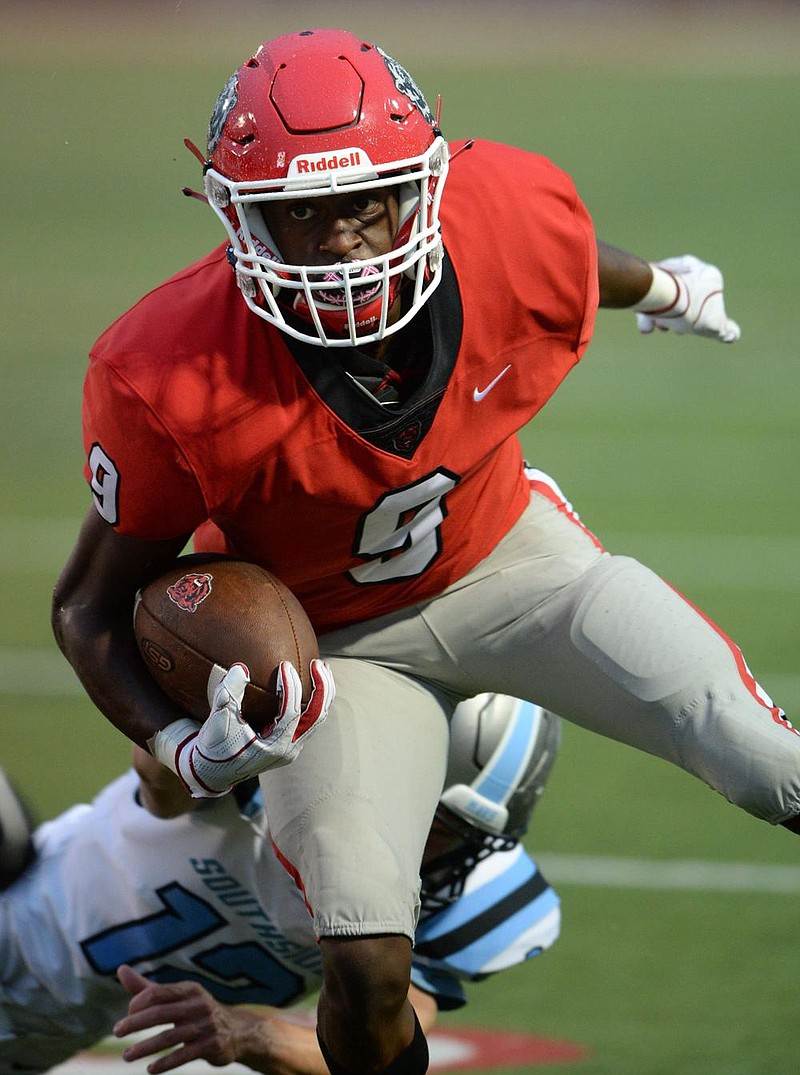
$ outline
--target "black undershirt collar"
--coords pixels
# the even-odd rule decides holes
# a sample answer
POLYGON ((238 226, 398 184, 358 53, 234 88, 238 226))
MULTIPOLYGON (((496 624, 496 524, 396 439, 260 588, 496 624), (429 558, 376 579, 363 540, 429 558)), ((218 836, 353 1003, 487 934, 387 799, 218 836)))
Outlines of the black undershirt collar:
POLYGON ((409 324, 390 338, 390 347, 380 363, 356 348, 324 349, 287 337, 286 343, 302 371, 317 393, 340 419, 367 441, 382 449, 410 459, 433 422, 459 352, 463 327, 463 310, 457 282, 450 260, 445 253, 442 280, 425 305, 409 324))

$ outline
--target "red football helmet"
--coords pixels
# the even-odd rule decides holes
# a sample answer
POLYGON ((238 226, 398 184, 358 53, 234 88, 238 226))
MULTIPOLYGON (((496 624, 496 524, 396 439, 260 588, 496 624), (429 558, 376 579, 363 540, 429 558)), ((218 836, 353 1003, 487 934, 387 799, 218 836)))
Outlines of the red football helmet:
POLYGON ((267 42, 231 77, 218 98, 209 126, 205 189, 208 200, 226 228, 231 244, 238 282, 248 306, 259 316, 295 338, 323 346, 349 346, 377 341, 403 327, 429 297, 441 279, 442 247, 438 209, 448 165, 448 150, 425 99, 409 74, 381 49, 339 29, 297 31, 267 42), (287 264, 269 232, 260 208, 263 202, 373 190, 380 187, 396 187, 400 218, 393 248, 385 255, 344 263, 314 266, 287 264), (387 314, 405 281, 410 291, 402 317, 388 326, 387 314))

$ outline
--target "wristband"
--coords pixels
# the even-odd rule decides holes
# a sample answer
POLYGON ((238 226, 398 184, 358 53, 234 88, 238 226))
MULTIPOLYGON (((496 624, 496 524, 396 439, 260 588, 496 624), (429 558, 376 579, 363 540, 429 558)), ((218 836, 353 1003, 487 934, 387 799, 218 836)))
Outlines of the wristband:
POLYGON ((682 317, 688 310, 688 292, 675 275, 651 263, 653 278, 648 292, 632 308, 635 312, 672 317, 682 317))
POLYGON ((196 735, 200 726, 197 722, 188 717, 176 720, 158 731, 146 742, 150 752, 159 762, 183 779, 178 767, 178 754, 187 741, 196 735))

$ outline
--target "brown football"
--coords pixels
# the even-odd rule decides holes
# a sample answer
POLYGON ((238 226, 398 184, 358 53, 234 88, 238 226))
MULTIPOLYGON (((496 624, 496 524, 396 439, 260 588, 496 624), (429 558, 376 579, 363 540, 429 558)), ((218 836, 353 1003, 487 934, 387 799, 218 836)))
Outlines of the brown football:
POLYGON ((279 708, 276 695, 277 667, 282 660, 292 661, 302 680, 304 703, 309 699, 312 687, 309 664, 318 654, 316 635, 299 601, 284 584, 264 568, 239 560, 199 554, 180 557, 169 571, 143 588, 137 596, 134 614, 134 630, 139 648, 149 670, 164 691, 200 722, 209 716, 211 694, 226 670, 236 661, 246 665, 251 676, 242 704, 243 717, 259 732, 273 721, 279 708))

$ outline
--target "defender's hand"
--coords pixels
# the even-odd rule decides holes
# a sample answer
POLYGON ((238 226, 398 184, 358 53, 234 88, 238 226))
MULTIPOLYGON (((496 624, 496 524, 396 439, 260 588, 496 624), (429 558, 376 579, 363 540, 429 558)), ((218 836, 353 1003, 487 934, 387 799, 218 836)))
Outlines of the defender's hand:
POLYGON ((118 968, 117 977, 130 996, 127 1015, 117 1021, 112 1031, 119 1038, 138 1032, 139 1040, 128 1046, 123 1053, 123 1059, 128 1062, 145 1059, 165 1050, 171 1050, 150 1063, 147 1072, 160 1073, 174 1070, 196 1060, 204 1060, 213 1066, 224 1066, 240 1059, 244 1046, 255 1035, 262 1039, 261 1017, 255 1013, 219 1004, 201 985, 190 981, 165 984, 154 983, 124 963, 118 968))
POLYGON ((639 330, 646 335, 657 329, 664 331, 672 330, 680 334, 694 334, 728 343, 736 342, 741 336, 740 326, 726 315, 723 294, 723 278, 719 269, 691 255, 686 255, 652 263, 653 282, 646 296, 632 308, 636 313, 639 330))
POLYGON ((331 671, 326 663, 316 658, 310 665, 314 688, 308 706, 302 708, 302 686, 298 673, 290 662, 282 662, 278 670, 279 714, 264 736, 257 734, 241 716, 241 702, 250 676, 244 664, 233 664, 216 689, 210 716, 202 725, 188 718, 176 721, 158 732, 148 743, 152 754, 179 776, 194 798, 218 797, 227 793, 238 782, 293 761, 307 739, 324 721, 335 694, 335 687, 331 671))

